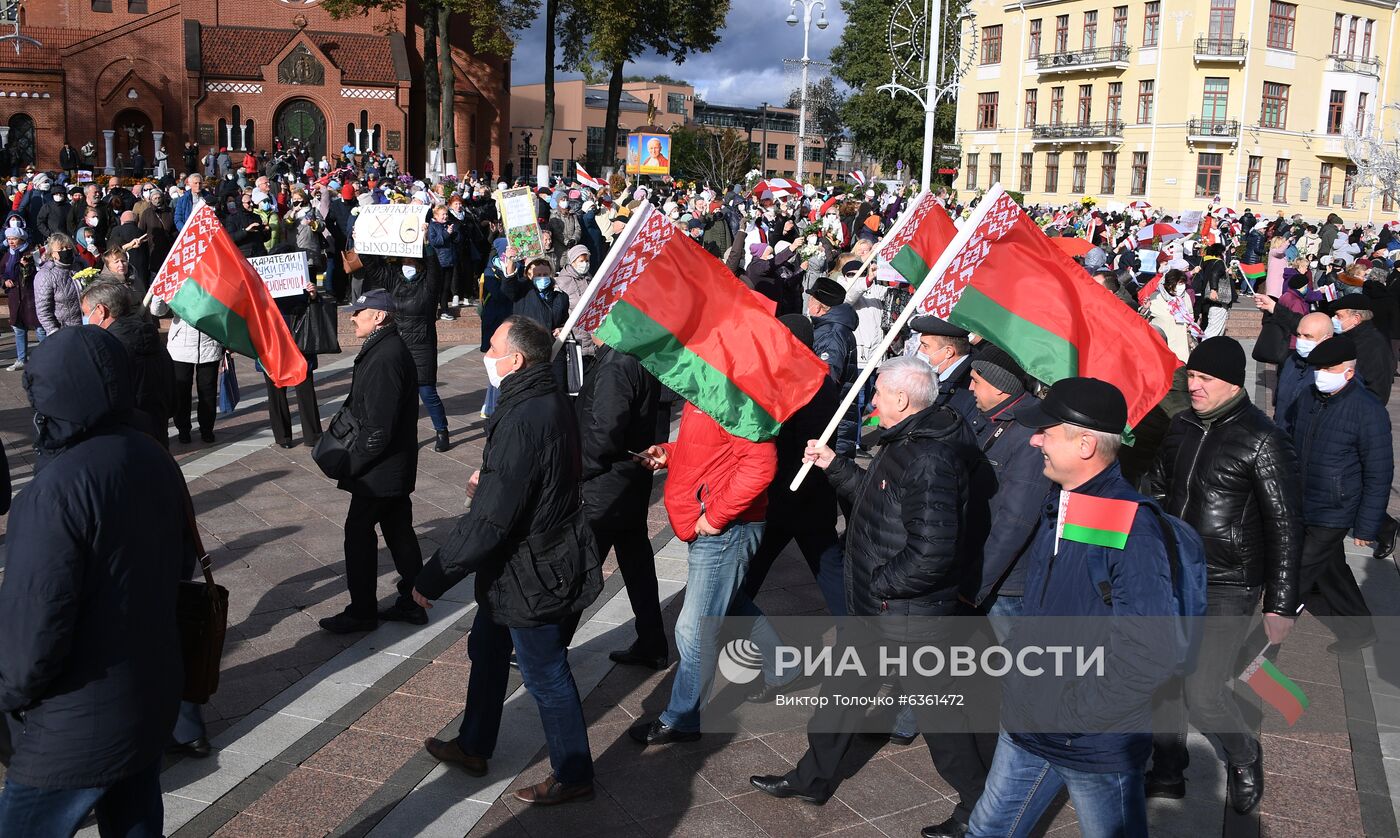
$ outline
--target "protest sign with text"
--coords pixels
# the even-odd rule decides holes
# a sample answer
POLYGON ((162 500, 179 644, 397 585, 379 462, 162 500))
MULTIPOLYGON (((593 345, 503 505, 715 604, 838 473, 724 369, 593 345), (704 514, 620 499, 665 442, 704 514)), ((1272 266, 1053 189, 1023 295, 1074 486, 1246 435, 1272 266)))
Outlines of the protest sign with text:
POLYGON ((353 229, 354 249, 357 254, 422 258, 425 238, 424 224, 429 207, 422 205, 400 204, 373 204, 359 207, 353 229))
POLYGON ((274 298, 279 297, 295 296, 302 293, 307 282, 307 269, 306 254, 303 250, 292 253, 280 254, 249 258, 249 262, 255 269, 274 298))

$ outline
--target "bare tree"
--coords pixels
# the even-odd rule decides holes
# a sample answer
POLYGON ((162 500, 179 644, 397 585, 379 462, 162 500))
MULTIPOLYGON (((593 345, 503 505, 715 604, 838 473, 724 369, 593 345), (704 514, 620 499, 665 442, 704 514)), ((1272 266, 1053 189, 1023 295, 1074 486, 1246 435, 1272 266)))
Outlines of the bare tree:
POLYGON ((1357 185, 1393 202, 1400 201, 1400 103, 1393 103, 1383 107, 1369 126, 1360 132, 1350 131, 1344 140, 1346 152, 1357 168, 1357 185))

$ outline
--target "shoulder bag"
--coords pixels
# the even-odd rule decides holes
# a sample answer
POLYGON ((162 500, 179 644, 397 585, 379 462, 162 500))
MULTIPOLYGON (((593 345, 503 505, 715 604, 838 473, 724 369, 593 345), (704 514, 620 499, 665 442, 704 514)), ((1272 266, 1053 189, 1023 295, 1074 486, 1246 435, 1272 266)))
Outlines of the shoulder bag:
POLYGON ((184 581, 179 582, 177 601, 177 621, 180 634, 184 670, 183 701, 204 705, 217 690, 227 622, 229 591, 214 582, 210 559, 204 548, 198 531, 192 502, 186 488, 185 499, 188 530, 194 545, 204 580, 184 581))

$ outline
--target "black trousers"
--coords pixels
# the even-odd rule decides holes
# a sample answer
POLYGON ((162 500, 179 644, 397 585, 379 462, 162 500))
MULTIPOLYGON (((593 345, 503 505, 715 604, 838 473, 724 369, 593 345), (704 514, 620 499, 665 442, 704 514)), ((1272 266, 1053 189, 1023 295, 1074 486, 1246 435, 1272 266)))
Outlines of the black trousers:
POLYGON ((175 361, 173 365, 175 390, 173 399, 174 423, 180 433, 189 434, 191 430, 191 385, 197 389, 197 420, 201 434, 212 433, 216 414, 217 394, 218 361, 197 364, 175 361))
POLYGON ((1345 559, 1344 544, 1348 529, 1306 526, 1299 571, 1299 592, 1309 611, 1340 639, 1358 639, 1375 634, 1371 614, 1352 572, 1345 559))
POLYGON ((397 585, 400 601, 411 601, 411 592, 423 562, 418 540, 413 528, 411 496, 381 498, 352 494, 344 529, 344 540, 347 585, 352 600, 347 611, 353 616, 365 619, 377 617, 378 603, 376 588, 378 572, 378 541, 374 528, 378 524, 400 577, 397 585))
POLYGON ((457 291, 456 284, 456 277, 457 265, 440 267, 441 274, 440 313, 445 313, 449 311, 452 298, 457 291))
MULTIPOLYGON (((982 793, 992 763, 998 735, 994 732, 973 732, 974 724, 965 714, 954 718, 955 708, 923 705, 913 707, 924 737, 935 769, 960 796, 951 816, 966 825, 982 793)), ((842 779, 841 765, 861 729, 887 732, 893 728, 892 709, 872 721, 864 719, 866 708, 841 707, 833 703, 817 710, 808 725, 808 750, 788 776, 794 787, 815 793, 834 792, 842 779)), ((846 640, 859 648, 869 641, 942 645, 967 641, 962 635, 965 626, 956 626, 952 632, 936 631, 916 637, 901 631, 882 636, 863 632, 846 640)), ((894 678, 896 690, 913 695, 932 693, 964 693, 949 675, 929 677, 894 678)), ((873 652, 862 648, 867 678, 840 681, 837 691, 848 695, 875 695, 883 679, 873 652)), ((882 618, 903 622, 898 617, 882 618)), ((929 618, 921 618, 926 628, 929 618)), ((991 731, 996 725, 982 729, 991 731)))
MULTIPOLYGON (((319 410, 314 385, 313 373, 308 372, 306 379, 295 388, 303 437, 307 445, 313 444, 322 432, 319 410)), ((292 440, 291 419, 287 388, 278 387, 264 374, 270 421, 277 444, 290 444, 292 440)))
POLYGON ((636 648, 642 654, 661 656, 668 654, 668 645, 663 626, 659 603, 659 592, 655 566, 655 555, 648 536, 644 517, 634 524, 618 526, 599 522, 590 522, 597 544, 600 557, 605 558, 610 550, 616 550, 618 564, 635 618, 635 627, 637 635, 636 648))

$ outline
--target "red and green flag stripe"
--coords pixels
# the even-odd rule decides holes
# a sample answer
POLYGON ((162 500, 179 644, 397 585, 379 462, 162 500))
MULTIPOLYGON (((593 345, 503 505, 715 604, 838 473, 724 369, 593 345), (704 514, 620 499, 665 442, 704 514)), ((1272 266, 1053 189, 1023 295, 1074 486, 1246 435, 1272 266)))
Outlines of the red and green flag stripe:
POLYGON ((957 230, 946 211, 931 194, 925 192, 911 209, 909 219, 881 250, 881 254, 895 271, 916 288, 923 282, 938 257, 957 234, 957 230))
POLYGON ((1104 498, 1062 490, 1057 534, 1058 539, 1124 550, 1139 506, 1135 501, 1104 498))
POLYGON ((1239 267, 1244 277, 1252 280, 1261 278, 1265 276, 1267 272, 1266 265, 1258 263, 1241 263, 1239 267))
POLYGON ((1289 726, 1294 725, 1311 703, 1299 686, 1279 670, 1262 652, 1239 677, 1264 701, 1279 711, 1289 726))

